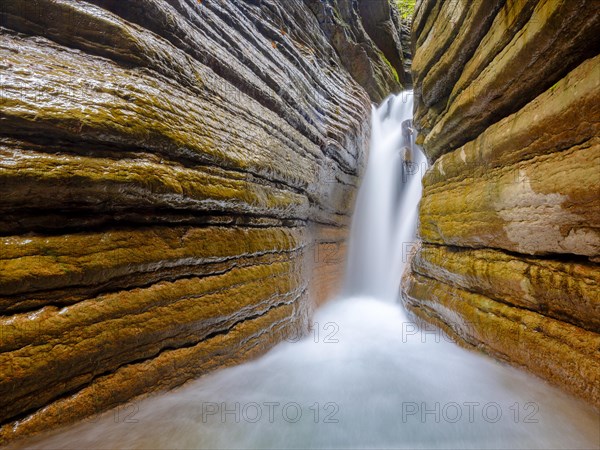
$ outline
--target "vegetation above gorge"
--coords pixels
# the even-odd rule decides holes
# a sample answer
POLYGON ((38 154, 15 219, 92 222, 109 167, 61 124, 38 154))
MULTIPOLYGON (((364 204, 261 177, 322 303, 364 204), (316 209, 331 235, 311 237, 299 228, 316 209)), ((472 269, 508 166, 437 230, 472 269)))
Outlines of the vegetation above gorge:
POLYGON ((405 20, 410 19, 413 15, 415 7, 416 0, 397 0, 397 5, 402 19, 405 20))

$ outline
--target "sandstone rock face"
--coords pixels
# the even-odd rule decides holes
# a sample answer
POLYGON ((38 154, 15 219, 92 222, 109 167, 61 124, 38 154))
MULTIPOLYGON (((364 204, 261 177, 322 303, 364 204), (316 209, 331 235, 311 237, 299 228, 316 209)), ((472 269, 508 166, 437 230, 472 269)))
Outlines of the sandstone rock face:
POLYGON ((389 0, 359 0, 358 4, 361 17, 367 32, 382 52, 388 64, 392 67, 398 81, 404 86, 410 85, 412 81, 405 50, 408 46, 405 38, 405 34, 402 28, 406 24, 403 24, 396 8, 393 8, 389 0))
POLYGON ((413 27, 416 122, 424 148, 433 165, 425 176, 419 227, 421 244, 416 247, 410 269, 405 275, 402 297, 407 307, 419 317, 437 324, 460 341, 529 370, 600 406, 600 151, 600 3, 593 1, 530 0, 481 2, 449 2, 425 0, 417 7, 413 27))
MULTIPOLYGON (((383 54, 394 46, 379 50, 362 25, 360 11, 348 1, 334 23, 319 22, 322 3, 315 0, 207 1, 185 0, 89 0, 5 0, 0 9, 1 98, 0 171, 0 442, 81 419, 155 390, 172 388, 209 371, 258 355, 283 338, 307 331, 311 308, 336 290, 343 268, 346 234, 358 178, 364 164, 371 102, 401 87, 383 54), (350 68, 346 45, 364 57, 350 68)), ((392 11, 386 19, 377 15, 376 22, 392 23, 392 11)))
POLYGON ((403 86, 410 84, 410 75, 406 70, 401 48, 401 39, 397 9, 393 8, 388 0, 361 0, 357 3, 353 0, 304 0, 317 18, 322 30, 332 44, 346 69, 367 91, 374 102, 379 103, 392 92, 400 92, 403 86))

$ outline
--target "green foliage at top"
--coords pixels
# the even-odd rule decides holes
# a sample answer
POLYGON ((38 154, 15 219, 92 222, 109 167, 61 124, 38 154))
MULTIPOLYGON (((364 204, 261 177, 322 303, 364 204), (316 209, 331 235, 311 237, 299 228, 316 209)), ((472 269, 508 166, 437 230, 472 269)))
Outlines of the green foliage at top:
POLYGON ((416 0, 396 0, 401 17, 404 20, 411 19, 414 13, 415 6, 416 0))

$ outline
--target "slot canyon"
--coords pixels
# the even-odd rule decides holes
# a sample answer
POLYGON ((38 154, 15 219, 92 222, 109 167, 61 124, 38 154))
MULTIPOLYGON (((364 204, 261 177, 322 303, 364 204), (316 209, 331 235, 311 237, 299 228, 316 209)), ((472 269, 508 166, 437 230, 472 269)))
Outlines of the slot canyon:
POLYGON ((590 0, 0 0, 0 446, 16 448, 220 448, 600 449, 600 1, 590 0))

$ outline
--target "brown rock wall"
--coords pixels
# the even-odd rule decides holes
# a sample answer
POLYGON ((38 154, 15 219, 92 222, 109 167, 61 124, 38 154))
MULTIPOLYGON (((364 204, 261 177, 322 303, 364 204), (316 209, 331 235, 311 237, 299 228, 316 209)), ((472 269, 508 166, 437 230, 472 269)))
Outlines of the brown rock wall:
POLYGON ((420 238, 401 293, 408 310, 448 331, 459 342, 484 351, 541 376, 596 405, 600 405, 598 388, 600 311, 600 74, 598 1, 524 0, 489 2, 467 2, 451 9, 452 2, 425 0, 418 6, 413 27, 415 94, 415 124, 432 166, 425 176, 419 223, 420 238))
POLYGON ((306 332, 312 307, 335 294, 341 279, 349 218, 369 139, 370 103, 402 88, 393 70, 383 53, 402 55, 397 41, 380 50, 365 30, 360 12, 351 2, 331 1, 320 16, 321 2, 293 0, 238 1, 148 0, 125 2, 118 0, 5 0, 0 7, 0 347, 0 443, 78 420, 157 390, 170 389, 211 370, 256 356, 287 336, 306 332), (347 49, 354 49, 361 65, 351 65, 347 49))

